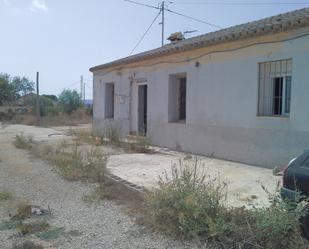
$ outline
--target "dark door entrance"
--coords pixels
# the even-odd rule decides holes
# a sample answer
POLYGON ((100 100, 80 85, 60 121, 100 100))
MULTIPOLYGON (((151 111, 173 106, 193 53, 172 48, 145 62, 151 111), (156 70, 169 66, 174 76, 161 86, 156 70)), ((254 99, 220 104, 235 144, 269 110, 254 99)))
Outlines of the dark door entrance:
POLYGON ((138 87, 138 130, 141 135, 146 135, 147 129, 147 85, 141 85, 139 86, 138 87))

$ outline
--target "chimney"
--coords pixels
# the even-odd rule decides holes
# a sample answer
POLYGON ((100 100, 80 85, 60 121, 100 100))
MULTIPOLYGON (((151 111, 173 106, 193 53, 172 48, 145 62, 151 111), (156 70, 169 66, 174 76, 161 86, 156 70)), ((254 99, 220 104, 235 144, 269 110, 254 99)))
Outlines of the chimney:
POLYGON ((174 43, 185 39, 184 34, 183 36, 182 32, 177 32, 173 33, 166 39, 172 42, 170 43, 174 43))

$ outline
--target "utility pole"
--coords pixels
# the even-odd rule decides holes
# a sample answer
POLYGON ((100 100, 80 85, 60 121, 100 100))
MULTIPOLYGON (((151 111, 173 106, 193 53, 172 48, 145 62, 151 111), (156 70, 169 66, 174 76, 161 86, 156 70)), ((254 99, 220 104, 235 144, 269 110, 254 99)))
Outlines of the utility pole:
POLYGON ((36 75, 36 93, 37 91, 36 98, 36 111, 37 121, 37 125, 40 125, 40 107, 39 92, 39 72, 37 72, 36 75))
POLYGON ((85 103, 85 91, 86 87, 85 89, 86 83, 84 83, 83 86, 84 88, 83 95, 84 105, 85 103))
POLYGON ((80 99, 83 100, 83 96, 84 86, 83 79, 83 75, 81 75, 80 81, 81 79, 80 85, 81 83, 80 88, 80 99))
POLYGON ((165 8, 165 3, 163 0, 161 5, 162 19, 162 46, 164 46, 164 28, 165 22, 164 24, 165 20, 164 14, 165 8))

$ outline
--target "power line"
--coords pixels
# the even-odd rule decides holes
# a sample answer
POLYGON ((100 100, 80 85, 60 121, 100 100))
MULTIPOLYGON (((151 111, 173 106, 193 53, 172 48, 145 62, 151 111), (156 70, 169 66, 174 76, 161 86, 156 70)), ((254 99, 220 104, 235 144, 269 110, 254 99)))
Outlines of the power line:
POLYGON ((242 6, 240 5, 247 6, 256 6, 260 5, 261 6, 266 5, 264 6, 271 5, 308 5, 309 3, 309 2, 223 2, 225 1, 217 2, 208 2, 204 1, 206 2, 170 2, 171 4, 175 4, 194 5, 235 5, 242 6))
POLYGON ((88 86, 89 85, 85 83, 85 86, 91 90, 92 90, 92 87, 88 86))
POLYGON ((189 19, 211 26, 221 29, 222 27, 215 24, 210 23, 196 18, 180 13, 175 11, 169 10, 171 9, 165 9, 168 11, 177 15, 188 18, 189 19))
POLYGON ((123 1, 129 2, 134 4, 148 7, 156 9, 160 9, 161 8, 151 5, 142 3, 130 0, 125 0, 123 1))
POLYGON ((80 81, 77 81, 69 85, 59 88, 58 88, 54 91, 62 90, 70 88, 75 85, 80 84, 80 81))
POLYGON ((131 56, 132 54, 139 45, 143 40, 146 35, 151 28, 152 26, 160 15, 161 13, 161 9, 159 12, 153 20, 152 22, 142 36, 135 46, 130 53, 131 56))

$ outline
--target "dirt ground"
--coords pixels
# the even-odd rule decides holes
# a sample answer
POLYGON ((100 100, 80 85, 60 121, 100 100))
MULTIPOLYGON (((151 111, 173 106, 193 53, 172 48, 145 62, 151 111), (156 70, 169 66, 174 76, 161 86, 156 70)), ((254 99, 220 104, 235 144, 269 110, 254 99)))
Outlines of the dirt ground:
MULTIPOLYGON (((272 174, 272 170, 248 165, 244 164, 204 157, 198 157, 201 171, 213 178, 220 178, 221 182, 227 183, 227 190, 228 194, 227 199, 227 203, 232 206, 241 206, 250 204, 261 205, 268 205, 268 194, 263 190, 262 185, 270 192, 274 192, 280 179, 272 174)), ((109 161, 108 166, 112 173, 131 182, 145 187, 149 189, 156 187, 158 180, 158 176, 163 176, 165 171, 169 172, 172 165, 178 164, 180 158, 186 158, 185 154, 170 151, 168 154, 124 154, 111 156, 109 161)))
MULTIPOLYGON (((227 187, 228 195, 227 204, 233 206, 241 206, 250 204, 261 205, 268 205, 268 194, 263 190, 262 185, 270 192, 274 192, 277 186, 280 182, 281 178, 273 175, 272 170, 245 164, 205 157, 197 156, 200 166, 200 170, 211 177, 219 177, 222 182, 227 183, 227 187)), ((158 153, 146 154, 138 153, 134 154, 130 153, 126 153, 120 150, 105 147, 104 150, 111 154, 108 161, 108 167, 112 173, 128 181, 140 186, 151 189, 157 186, 158 178, 166 172, 170 172, 171 166, 178 163, 180 159, 187 158, 188 154, 173 151, 162 148, 152 148, 158 153)), ((31 126, 27 126, 13 125, 6 128, 7 131, 13 131, 17 133, 23 132, 26 136, 30 135, 36 140, 44 142, 58 141, 62 139, 72 139, 65 134, 69 134, 72 129, 77 130, 90 131, 91 125, 81 125, 77 127, 69 127, 39 128, 31 126)), ((191 157, 194 158, 193 154, 191 157)))
MULTIPOLYGON (((272 170, 251 165, 222 160, 201 156, 197 156, 201 171, 212 178, 219 177, 221 181, 227 184, 227 189, 228 193, 227 200, 228 205, 237 207, 241 206, 260 205, 264 206, 269 204, 268 195, 262 187, 263 186, 272 194, 280 184, 281 177, 274 176, 272 170)), ((174 151, 164 148, 153 147, 151 148, 158 153, 148 154, 132 154, 116 151, 112 152, 108 162, 108 167, 112 173, 128 181, 140 186, 150 189, 157 187, 158 177, 170 172, 172 165, 178 164, 180 159, 188 158, 188 154, 174 151)), ((85 125, 78 128, 86 131, 90 131, 90 127, 85 125)), ((64 131, 68 130, 68 127, 58 127, 57 130, 64 131)), ((195 158, 194 154, 189 157, 195 158)))
POLYGON ((136 224, 133 219, 124 212, 124 207, 107 200, 91 203, 83 201, 84 196, 93 193, 95 186, 88 183, 67 181, 60 177, 48 163, 34 157, 24 150, 16 149, 12 143, 16 134, 23 133, 27 136, 31 134, 36 141, 53 142, 68 138, 63 131, 47 128, 41 128, 18 125, 0 125, 0 191, 7 191, 14 195, 12 199, 0 202, 0 249, 12 249, 12 243, 27 239, 38 242, 46 248, 77 249, 81 248, 94 249, 108 248, 117 249, 142 249, 193 248, 190 244, 186 245, 181 242, 153 232, 136 224), (41 219, 47 219, 53 229, 60 229, 61 233, 57 238, 43 239, 35 235, 20 236, 15 229, 1 229, 5 221, 10 221, 10 217, 14 212, 17 203, 25 200, 29 203, 45 208, 50 208, 52 215, 41 219))
MULTIPOLYGON (((11 201, 0 202, 0 223, 7 220, 16 202, 25 199, 31 203, 45 208, 50 207, 54 216, 49 221, 53 227, 62 228, 66 231, 79 231, 79 236, 63 236, 51 241, 39 241, 44 248, 131 248, 194 248, 192 244, 186 246, 180 242, 152 232, 137 225, 128 215, 123 212, 123 207, 106 200, 90 204, 83 201, 84 196, 93 193, 96 185, 79 182, 72 182, 62 179, 48 163, 34 157, 24 150, 16 149, 12 143, 16 134, 23 134, 43 143, 54 143, 72 139, 70 135, 73 129, 89 131, 90 125, 48 128, 20 125, 10 125, 0 124, 0 191, 10 191, 14 197, 11 201)), ((220 177, 221 181, 228 184, 228 194, 227 205, 238 206, 253 204, 258 205, 268 205, 267 195, 260 185, 265 186, 269 191, 273 191, 280 179, 272 175, 272 170, 227 161, 204 157, 198 157, 201 165, 199 169, 212 177, 220 177)), ((165 171, 169 172, 171 166, 179 161, 179 159, 188 158, 187 154, 154 147, 156 153, 146 154, 138 154, 126 153, 120 149, 101 146, 110 155, 107 166, 112 173, 126 180, 149 189, 157 186, 158 176, 162 175, 165 171)), ((0 229, 0 248, 12 248, 12 242, 21 240, 14 230, 4 231, 0 229)), ((29 236, 33 240, 38 241, 35 236, 29 236)))

